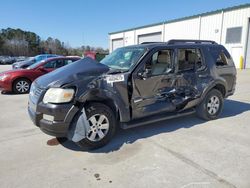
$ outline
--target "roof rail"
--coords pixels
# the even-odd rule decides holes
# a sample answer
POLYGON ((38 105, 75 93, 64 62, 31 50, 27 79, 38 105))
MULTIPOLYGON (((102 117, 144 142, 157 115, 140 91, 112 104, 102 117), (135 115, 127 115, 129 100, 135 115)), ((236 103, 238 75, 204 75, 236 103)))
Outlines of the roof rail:
POLYGON ((189 43, 202 44, 218 44, 214 41, 208 40, 182 40, 184 39, 179 40, 173 39, 174 40, 170 40, 166 43, 171 44, 185 43, 189 43))
POLYGON ((166 45, 166 42, 143 42, 140 44, 150 44, 161 43, 165 43, 166 45))

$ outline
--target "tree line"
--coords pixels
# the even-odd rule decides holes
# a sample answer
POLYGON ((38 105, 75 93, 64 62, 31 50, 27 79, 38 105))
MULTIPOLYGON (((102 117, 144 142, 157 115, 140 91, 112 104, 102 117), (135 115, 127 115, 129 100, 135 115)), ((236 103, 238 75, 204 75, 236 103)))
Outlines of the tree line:
POLYGON ((46 40, 42 40, 40 36, 33 32, 28 31, 24 31, 20 29, 6 28, 8 29, 1 29, 0 32, 0 55, 19 56, 34 56, 38 54, 46 54, 44 53, 63 55, 75 55, 82 56, 83 52, 86 51, 95 51, 101 53, 107 53, 109 49, 104 49, 100 47, 83 46, 77 48, 73 48, 56 38, 48 37, 46 40))

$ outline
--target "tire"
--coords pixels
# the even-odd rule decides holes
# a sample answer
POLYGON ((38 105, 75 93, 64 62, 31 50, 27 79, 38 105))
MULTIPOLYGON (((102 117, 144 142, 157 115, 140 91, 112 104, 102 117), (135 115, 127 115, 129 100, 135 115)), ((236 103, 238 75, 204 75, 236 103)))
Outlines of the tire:
POLYGON ((224 101, 223 95, 222 94, 219 90, 215 89, 211 89, 213 90, 209 91, 203 100, 196 108, 196 113, 199 118, 206 120, 212 120, 217 119, 221 112, 223 107, 224 101))
POLYGON ((31 84, 31 81, 27 79, 23 78, 22 78, 15 80, 13 84, 13 89, 14 93, 18 94, 22 94, 29 93, 31 84))
MULTIPOLYGON (((115 133, 116 129, 116 119, 114 114, 112 110, 107 106, 103 104, 99 103, 91 103, 86 109, 86 115, 88 120, 90 124, 91 129, 86 138, 83 139, 76 143, 79 145, 81 149, 86 150, 91 150, 103 147, 105 145, 111 140, 115 133), (97 121, 99 120, 101 121, 101 116, 103 120, 104 121, 100 122, 97 121), (101 123, 98 125, 99 124, 94 125, 94 123, 101 123), (101 127, 105 128, 106 129, 101 129, 101 127)), ((76 122, 80 116, 77 116, 79 117, 75 119, 75 123, 76 122)))

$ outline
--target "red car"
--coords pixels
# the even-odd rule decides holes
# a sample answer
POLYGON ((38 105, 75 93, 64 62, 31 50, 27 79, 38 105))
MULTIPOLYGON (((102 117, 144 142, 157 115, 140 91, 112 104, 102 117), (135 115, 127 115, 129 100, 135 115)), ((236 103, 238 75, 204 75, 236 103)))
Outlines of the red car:
POLYGON ((30 66, 26 69, 12 70, 0 73, 0 90, 7 92, 12 92, 20 94, 27 93, 29 92, 31 84, 36 78, 52 71, 56 69, 71 63, 80 59, 82 59, 79 57, 57 57, 53 58, 49 58, 49 59, 38 62, 30 66))

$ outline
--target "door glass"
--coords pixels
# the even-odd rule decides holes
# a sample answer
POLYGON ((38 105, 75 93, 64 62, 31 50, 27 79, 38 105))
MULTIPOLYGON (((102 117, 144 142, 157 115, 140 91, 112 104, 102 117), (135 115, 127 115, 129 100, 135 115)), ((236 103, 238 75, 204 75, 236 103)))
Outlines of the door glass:
POLYGON ((59 68, 64 66, 64 60, 57 60, 55 66, 55 68, 59 68))
POLYGON ((203 65, 201 53, 199 49, 179 49, 178 52, 178 59, 177 57, 178 65, 178 72, 189 71, 194 71, 195 67, 195 65, 198 70, 203 65))
POLYGON ((162 50, 153 54, 150 61, 147 63, 145 68, 148 73, 152 76, 160 75, 168 73, 171 69, 172 71, 172 50, 162 50))
POLYGON ((50 61, 43 66, 44 68, 48 69, 52 68, 56 68, 57 60, 53 60, 55 61, 50 61))
POLYGON ((210 48, 211 54, 216 64, 216 66, 225 66, 229 65, 229 61, 231 58, 230 54, 228 54, 225 50, 224 52, 223 48, 212 48, 211 50, 210 48))
POLYGON ((65 64, 66 65, 70 64, 75 61, 71 60, 73 59, 67 59, 69 60, 64 60, 65 64))

